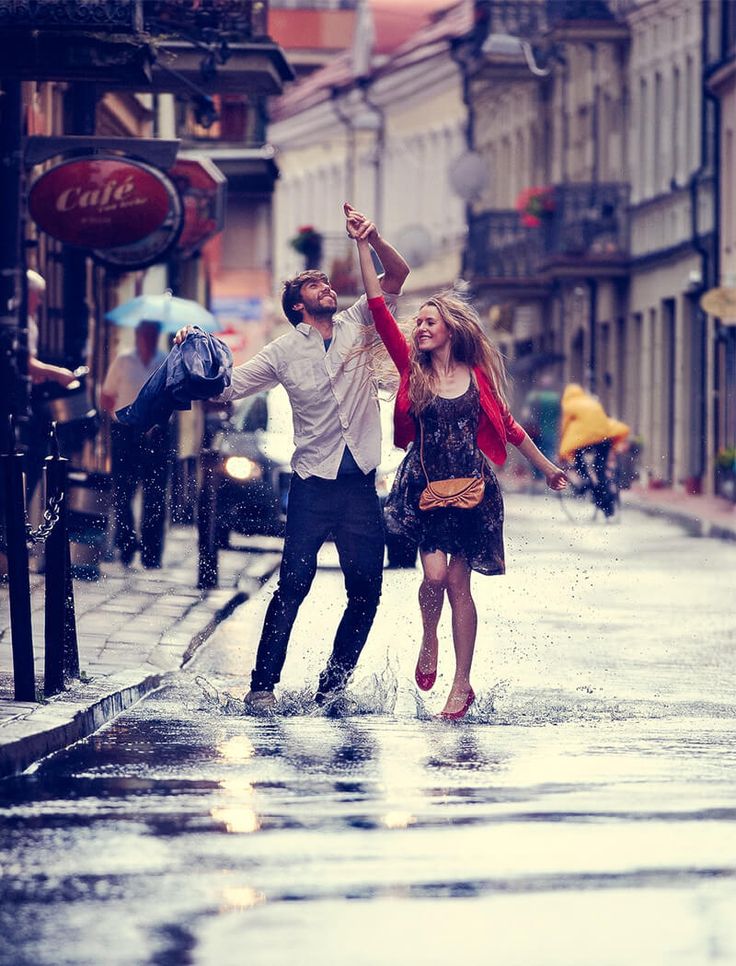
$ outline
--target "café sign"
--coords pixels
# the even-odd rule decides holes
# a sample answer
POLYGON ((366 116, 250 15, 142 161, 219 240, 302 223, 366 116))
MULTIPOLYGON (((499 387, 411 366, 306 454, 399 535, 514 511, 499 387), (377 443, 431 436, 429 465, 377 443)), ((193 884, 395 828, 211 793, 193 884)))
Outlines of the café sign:
POLYGON ((105 250, 134 244, 158 231, 171 215, 172 197, 176 196, 176 189, 163 172, 139 160, 94 156, 63 161, 45 172, 34 182, 29 193, 28 205, 31 216, 41 229, 65 244, 96 250, 105 250))

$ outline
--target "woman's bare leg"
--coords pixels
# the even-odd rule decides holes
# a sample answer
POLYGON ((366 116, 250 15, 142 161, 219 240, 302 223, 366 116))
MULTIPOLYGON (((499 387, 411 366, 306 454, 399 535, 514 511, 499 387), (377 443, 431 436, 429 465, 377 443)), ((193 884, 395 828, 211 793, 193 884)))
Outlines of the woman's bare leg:
POLYGON ((443 712, 457 712, 464 706, 471 687, 470 676, 477 632, 477 612, 471 592, 471 570, 467 562, 461 557, 454 556, 449 563, 447 578, 447 592, 452 610, 452 625, 456 664, 455 677, 443 712))
POLYGON ((438 650, 437 629, 443 606, 448 570, 446 554, 440 550, 429 553, 420 552, 423 571, 423 579, 419 589, 419 603, 423 626, 423 637, 417 664, 418 669, 424 674, 430 674, 437 668, 438 650))

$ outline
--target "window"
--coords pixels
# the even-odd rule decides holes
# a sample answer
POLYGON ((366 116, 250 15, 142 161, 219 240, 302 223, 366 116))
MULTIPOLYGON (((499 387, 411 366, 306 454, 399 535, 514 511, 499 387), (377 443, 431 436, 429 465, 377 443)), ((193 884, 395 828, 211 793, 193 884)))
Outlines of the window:
POLYGON ((639 181, 639 186, 638 194, 639 198, 645 197, 647 193, 648 154, 647 150, 648 132, 648 87, 646 79, 642 78, 640 82, 639 97, 639 113, 638 150, 639 155, 637 176, 639 181))
POLYGON ((678 183, 681 181, 679 168, 681 156, 680 134, 681 128, 681 121, 680 117, 681 107, 681 76, 679 67, 676 66, 673 71, 672 102, 672 133, 671 140, 672 148, 671 171, 671 180, 678 183))
POLYGON ((652 165, 652 186, 654 194, 658 194, 662 188, 663 173, 666 169, 665 160, 665 147, 663 141, 663 88, 662 77, 661 73, 656 73, 654 89, 654 115, 653 119, 654 129, 654 139, 652 165))
POLYGON ((694 162, 692 155, 692 145, 697 139, 697 132, 693 131, 694 120, 694 97, 699 95, 694 86, 694 68, 692 56, 688 55, 686 62, 686 76, 685 107, 686 111, 685 122, 685 130, 686 134, 684 154, 685 166, 684 176, 689 175, 692 170, 694 162))

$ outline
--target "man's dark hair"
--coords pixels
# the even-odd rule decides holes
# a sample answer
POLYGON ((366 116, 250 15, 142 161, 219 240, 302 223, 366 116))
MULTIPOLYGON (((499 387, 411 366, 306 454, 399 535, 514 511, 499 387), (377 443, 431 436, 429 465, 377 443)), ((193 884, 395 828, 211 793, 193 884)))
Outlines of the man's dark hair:
POLYGON ((302 311, 294 309, 294 305, 302 300, 301 295, 301 288, 308 281, 326 281, 329 285, 329 279, 324 273, 318 270, 307 270, 290 279, 283 282, 282 307, 285 315, 292 325, 297 326, 302 320, 302 311))

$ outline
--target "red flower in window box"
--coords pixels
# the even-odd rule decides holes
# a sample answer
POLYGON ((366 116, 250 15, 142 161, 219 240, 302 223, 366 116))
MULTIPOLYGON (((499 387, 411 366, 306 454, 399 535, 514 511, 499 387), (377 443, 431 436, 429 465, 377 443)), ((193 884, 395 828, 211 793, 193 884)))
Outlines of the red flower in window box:
POLYGON ((521 217, 522 224, 526 227, 532 227, 536 228, 542 226, 542 219, 552 213, 555 209, 554 192, 551 187, 530 187, 521 191, 517 197, 515 206, 521 217))

